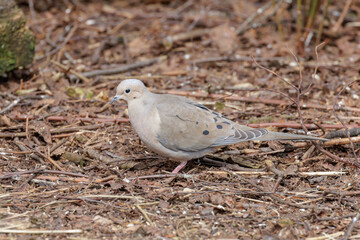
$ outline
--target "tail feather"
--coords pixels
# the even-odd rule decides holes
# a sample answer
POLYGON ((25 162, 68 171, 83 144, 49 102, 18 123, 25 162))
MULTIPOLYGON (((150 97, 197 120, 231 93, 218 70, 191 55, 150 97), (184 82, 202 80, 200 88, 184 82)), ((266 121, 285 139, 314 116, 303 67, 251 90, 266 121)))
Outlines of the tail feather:
POLYGON ((278 132, 268 132, 268 134, 253 140, 267 141, 274 140, 316 140, 327 141, 328 139, 323 138, 315 137, 304 135, 291 134, 278 132))

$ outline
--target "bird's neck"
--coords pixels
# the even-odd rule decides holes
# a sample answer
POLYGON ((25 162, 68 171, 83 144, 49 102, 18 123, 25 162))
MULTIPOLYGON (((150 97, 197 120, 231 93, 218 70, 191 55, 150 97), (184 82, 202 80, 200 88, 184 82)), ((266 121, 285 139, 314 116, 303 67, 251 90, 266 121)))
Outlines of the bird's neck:
POLYGON ((138 99, 134 99, 128 102, 128 112, 130 121, 135 130, 138 134, 140 138, 147 144, 156 140, 154 138, 158 130, 159 124, 159 116, 156 108, 154 105, 156 102, 156 96, 153 96, 153 93, 149 92, 142 97, 138 99))
POLYGON ((128 101, 128 109, 130 121, 131 121, 136 118, 138 118, 142 116, 146 116, 147 113, 151 107, 154 103, 154 99, 156 99, 151 95, 154 95, 154 93, 148 92, 146 92, 139 98, 128 101))

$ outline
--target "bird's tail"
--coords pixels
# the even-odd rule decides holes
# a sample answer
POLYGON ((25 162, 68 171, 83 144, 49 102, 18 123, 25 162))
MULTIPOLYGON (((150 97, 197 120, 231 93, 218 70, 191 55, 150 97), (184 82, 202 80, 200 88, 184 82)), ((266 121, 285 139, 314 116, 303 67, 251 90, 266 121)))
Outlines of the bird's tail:
POLYGON ((265 135, 256 139, 257 140, 261 141, 278 140, 316 140, 327 141, 328 139, 323 138, 315 137, 304 135, 291 134, 278 132, 267 132, 269 133, 265 135))

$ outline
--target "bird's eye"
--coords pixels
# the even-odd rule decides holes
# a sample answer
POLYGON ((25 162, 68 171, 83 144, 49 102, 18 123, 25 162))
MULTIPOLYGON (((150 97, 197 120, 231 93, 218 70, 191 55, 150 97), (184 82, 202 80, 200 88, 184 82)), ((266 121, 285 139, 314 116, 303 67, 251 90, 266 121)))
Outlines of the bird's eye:
POLYGON ((126 94, 130 93, 131 90, 129 88, 124 91, 126 94))

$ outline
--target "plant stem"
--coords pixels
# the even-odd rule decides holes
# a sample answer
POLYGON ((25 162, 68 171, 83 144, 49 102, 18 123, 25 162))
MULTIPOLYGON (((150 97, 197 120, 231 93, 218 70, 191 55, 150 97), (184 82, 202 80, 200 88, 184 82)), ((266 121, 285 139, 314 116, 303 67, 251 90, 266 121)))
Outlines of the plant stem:
POLYGON ((323 29, 323 27, 326 15, 330 1, 331 0, 326 0, 322 15, 321 22, 320 20, 317 36, 316 40, 316 44, 317 46, 320 42, 323 29))

